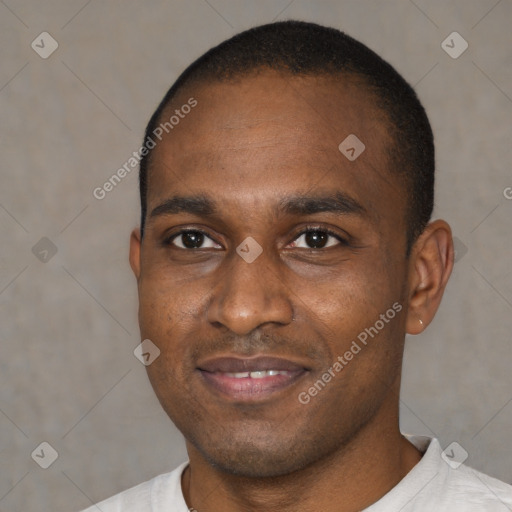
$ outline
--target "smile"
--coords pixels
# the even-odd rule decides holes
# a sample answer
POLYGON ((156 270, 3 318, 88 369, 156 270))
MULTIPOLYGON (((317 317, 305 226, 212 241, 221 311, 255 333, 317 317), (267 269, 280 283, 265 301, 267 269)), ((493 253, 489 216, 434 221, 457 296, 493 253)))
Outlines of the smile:
POLYGON ((272 357, 259 357, 250 358, 220 357, 202 362, 197 367, 206 386, 218 396, 219 392, 222 397, 238 401, 259 401, 267 399, 290 387, 309 370, 302 365, 289 360, 272 357))
POLYGON ((259 371, 246 372, 228 373, 223 374, 227 377, 230 377, 238 379, 248 378, 255 379, 260 379, 264 378, 268 376, 283 375, 288 375, 291 373, 287 371, 277 370, 261 370, 259 371))

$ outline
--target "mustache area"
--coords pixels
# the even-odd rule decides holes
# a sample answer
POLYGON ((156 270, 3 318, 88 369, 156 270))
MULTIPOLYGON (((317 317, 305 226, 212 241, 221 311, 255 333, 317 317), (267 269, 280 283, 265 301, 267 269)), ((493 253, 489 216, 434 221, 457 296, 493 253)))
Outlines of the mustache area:
POLYGON ((254 332, 247 336, 228 335, 219 339, 207 339, 200 337, 191 347, 189 354, 190 360, 194 365, 197 360, 224 354, 230 354, 242 358, 248 358, 260 355, 271 357, 294 358, 311 361, 311 366, 318 368, 323 364, 327 364, 331 359, 331 354, 325 341, 301 335, 285 336, 275 333, 262 333, 254 332))

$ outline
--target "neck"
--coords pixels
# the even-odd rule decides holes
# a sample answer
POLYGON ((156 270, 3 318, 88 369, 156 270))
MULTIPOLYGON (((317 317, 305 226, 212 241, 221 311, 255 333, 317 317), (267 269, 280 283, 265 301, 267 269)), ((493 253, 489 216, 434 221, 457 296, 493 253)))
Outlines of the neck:
POLYGON ((361 510, 375 502, 395 486, 421 459, 421 453, 400 434, 398 427, 398 406, 384 404, 376 416, 345 445, 327 458, 317 461, 305 468, 290 474, 274 478, 255 479, 227 474, 211 466, 193 446, 187 444, 191 463, 182 477, 182 488, 187 505, 198 512, 237 512, 241 510, 290 512, 353 512, 361 510), (385 408, 392 407, 391 411, 385 408))

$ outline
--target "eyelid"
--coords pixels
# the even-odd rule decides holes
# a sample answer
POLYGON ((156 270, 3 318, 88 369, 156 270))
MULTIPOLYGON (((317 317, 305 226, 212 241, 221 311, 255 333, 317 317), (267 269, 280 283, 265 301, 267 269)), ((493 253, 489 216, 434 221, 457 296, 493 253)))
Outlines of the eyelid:
MULTIPOLYGON (((329 228, 325 227, 321 225, 308 225, 301 228, 299 232, 296 234, 292 240, 292 242, 296 241, 299 237, 308 232, 313 231, 318 231, 323 232, 335 238, 339 241, 340 245, 349 245, 350 241, 350 237, 348 234, 344 236, 337 232, 329 228)), ((318 250, 323 250, 321 249, 315 249, 318 250)))
POLYGON ((206 231, 200 228, 192 227, 182 228, 178 231, 174 232, 171 234, 164 237, 163 242, 164 245, 171 245, 175 248, 185 250, 191 251, 194 249, 184 249, 172 243, 174 239, 184 234, 191 232, 196 233, 200 233, 211 240, 213 242, 218 245, 223 245, 216 240, 206 231))
MULTIPOLYGON (((323 232, 333 237, 338 241, 340 245, 349 245, 350 236, 344 236, 329 228, 316 224, 318 225, 311 225, 303 226, 294 236, 290 243, 295 242, 300 237, 310 231, 318 231, 323 232)), ((194 250, 192 249, 184 249, 172 243, 174 239, 189 232, 200 233, 202 234, 216 244, 222 246, 222 244, 209 235, 208 232, 203 229, 195 227, 188 227, 186 228, 182 228, 178 231, 166 236, 163 241, 164 245, 171 245, 176 248, 186 250, 194 250)), ((310 249, 313 250, 323 250, 323 248, 318 249, 310 249)))

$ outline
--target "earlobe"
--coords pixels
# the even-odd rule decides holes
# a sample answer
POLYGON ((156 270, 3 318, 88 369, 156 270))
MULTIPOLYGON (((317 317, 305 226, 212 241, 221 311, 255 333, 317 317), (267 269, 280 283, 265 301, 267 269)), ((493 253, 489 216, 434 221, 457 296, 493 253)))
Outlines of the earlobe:
POLYGON ((447 283, 453 267, 454 251, 451 230, 448 224, 442 220, 437 220, 427 226, 414 245, 411 255, 409 270, 409 297, 406 327, 406 332, 410 334, 420 334, 432 320, 440 304, 447 283))
POLYGON ((140 260, 141 252, 141 242, 140 229, 136 227, 132 232, 130 238, 130 242, 129 257, 130 265, 135 276, 139 281, 141 266, 140 260))

